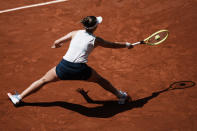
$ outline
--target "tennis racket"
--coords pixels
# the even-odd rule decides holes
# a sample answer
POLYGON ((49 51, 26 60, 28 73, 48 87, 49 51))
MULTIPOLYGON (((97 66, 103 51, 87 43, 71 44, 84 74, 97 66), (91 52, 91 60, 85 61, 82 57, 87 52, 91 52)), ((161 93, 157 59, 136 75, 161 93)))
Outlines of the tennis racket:
POLYGON ((156 45, 160 44, 166 40, 168 38, 169 32, 168 30, 160 30, 156 32, 151 35, 143 40, 143 41, 138 42, 130 44, 134 46, 135 45, 141 44, 152 45, 156 45))

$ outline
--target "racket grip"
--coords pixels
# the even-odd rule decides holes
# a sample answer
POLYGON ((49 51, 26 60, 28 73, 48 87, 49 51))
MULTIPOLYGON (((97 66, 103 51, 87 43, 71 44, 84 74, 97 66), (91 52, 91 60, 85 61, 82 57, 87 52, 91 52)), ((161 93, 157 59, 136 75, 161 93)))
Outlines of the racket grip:
POLYGON ((133 43, 130 45, 134 46, 142 43, 140 42, 135 42, 137 43, 133 43))

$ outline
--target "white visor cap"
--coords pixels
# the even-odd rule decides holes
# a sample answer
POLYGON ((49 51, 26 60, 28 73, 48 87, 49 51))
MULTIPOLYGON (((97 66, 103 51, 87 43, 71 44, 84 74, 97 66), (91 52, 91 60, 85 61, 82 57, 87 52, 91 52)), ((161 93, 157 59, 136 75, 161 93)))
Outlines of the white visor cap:
POLYGON ((101 16, 97 16, 99 17, 96 17, 97 21, 98 24, 102 23, 103 18, 101 16))

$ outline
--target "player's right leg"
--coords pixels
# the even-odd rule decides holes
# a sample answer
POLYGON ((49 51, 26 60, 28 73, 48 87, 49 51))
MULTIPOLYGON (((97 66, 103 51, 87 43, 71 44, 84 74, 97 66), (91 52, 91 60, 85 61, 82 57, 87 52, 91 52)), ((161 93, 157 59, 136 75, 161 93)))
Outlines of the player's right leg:
POLYGON ((43 77, 38 80, 34 82, 26 89, 20 94, 17 94, 17 93, 14 95, 13 95, 10 93, 8 93, 9 98, 10 98, 13 103, 14 104, 16 105, 17 104, 24 98, 28 96, 33 93, 34 93, 40 89, 46 84, 52 82, 58 81, 59 79, 56 74, 56 67, 53 68, 46 73, 43 77))

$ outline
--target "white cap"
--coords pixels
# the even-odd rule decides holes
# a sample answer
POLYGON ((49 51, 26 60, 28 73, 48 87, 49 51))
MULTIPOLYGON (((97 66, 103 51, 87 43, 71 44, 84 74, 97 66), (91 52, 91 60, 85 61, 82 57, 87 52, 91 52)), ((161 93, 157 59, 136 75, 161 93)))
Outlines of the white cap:
POLYGON ((102 23, 103 18, 100 16, 95 18, 97 19, 97 22, 98 24, 102 23))

